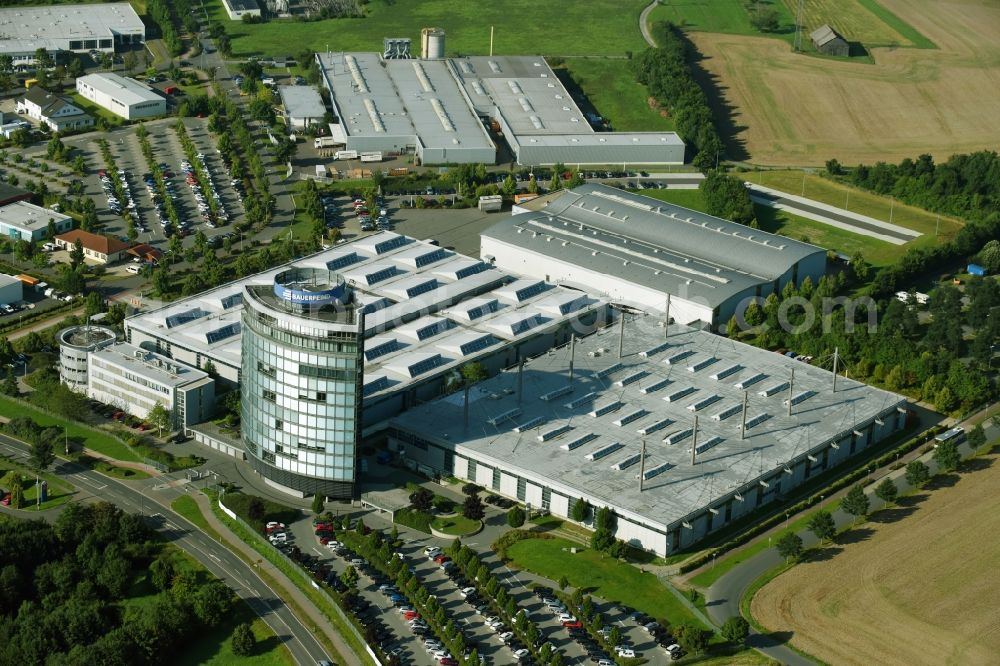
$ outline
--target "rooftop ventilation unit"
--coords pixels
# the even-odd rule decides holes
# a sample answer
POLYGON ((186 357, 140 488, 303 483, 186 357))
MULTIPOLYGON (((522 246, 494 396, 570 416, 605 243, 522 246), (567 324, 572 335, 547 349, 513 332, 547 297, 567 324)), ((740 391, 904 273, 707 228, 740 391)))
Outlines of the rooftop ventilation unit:
POLYGON ((586 455, 585 458, 590 461, 596 461, 609 455, 625 447, 624 445, 618 442, 614 442, 586 455))
POLYGON ((740 390, 744 390, 750 386, 766 378, 766 374, 757 372, 753 375, 734 384, 734 387, 740 390))
POLYGON ((742 366, 738 364, 721 369, 709 377, 714 380, 720 380, 741 370, 742 366))
POLYGON ((638 463, 641 459, 641 454, 633 454, 611 466, 611 469, 617 471, 621 471, 638 463))
POLYGON ((711 418, 716 421, 721 421, 741 412, 742 410, 742 403, 737 403, 727 407, 721 411, 713 415, 711 418))
POLYGON ((775 394, 784 390, 788 389, 789 385, 789 381, 785 381, 778 384, 773 385, 758 392, 759 397, 769 397, 775 394))
POLYGON ((645 370, 641 370, 628 375, 614 383, 620 387, 624 387, 636 382, 649 375, 650 373, 645 370))
POLYGON ((719 361, 714 357, 708 357, 690 365, 688 368, 688 372, 697 372, 719 361))
POLYGON ((614 425, 621 427, 637 420, 649 414, 648 410, 642 409, 627 414, 614 421, 614 425))
POLYGON ((584 445, 598 438, 598 435, 591 433, 587 433, 561 445, 562 450, 571 451, 584 445))
POLYGON ((669 348, 670 344, 665 342, 650 349, 639 353, 639 356, 643 358, 647 358, 655 355, 669 348))
POLYGON ((568 385, 563 387, 546 393, 540 396, 541 401, 549 402, 560 397, 571 393, 573 390, 572 386, 568 385))
POLYGON ((487 423, 493 426, 496 426, 506 420, 515 418, 523 413, 520 408, 515 408, 489 418, 487 419, 487 423))
POLYGON ((569 431, 572 430, 572 425, 564 424, 541 433, 537 437, 537 441, 542 442, 549 441, 556 438, 569 431))
POLYGON ((620 401, 613 401, 613 402, 597 407, 589 413, 589 415, 596 418, 614 411, 622 407, 624 404, 620 401))
POLYGON ((603 378, 619 370, 623 367, 621 363, 617 363, 607 368, 605 368, 595 373, 595 378, 603 378))
POLYGON ((690 350, 682 350, 670 356, 662 361, 667 365, 672 365, 677 363, 693 355, 695 353, 690 350))
POLYGON ((565 408, 572 410, 584 405, 588 404, 596 398, 598 394, 595 392, 590 392, 565 404, 565 408))
POLYGON ((723 442, 724 438, 718 436, 714 436, 696 446, 695 451, 696 455, 705 452, 723 442))
POLYGON ((672 445, 692 436, 694 431, 693 428, 687 428, 673 433, 664 439, 663 442, 668 445, 672 445))
POLYGON ((662 429, 670 425, 675 422, 673 419, 668 418, 664 418, 637 430, 638 434, 645 436, 662 429))
POLYGON ((535 417, 515 427, 513 430, 518 433, 523 433, 536 427, 540 425, 546 421, 543 417, 535 417))
POLYGON ((746 423, 746 429, 752 428, 762 423, 770 418, 770 414, 765 412, 748 419, 746 423))
POLYGON ((721 396, 717 395, 710 395, 693 403, 686 408, 690 411, 699 411, 707 407, 721 399, 721 396))
MULTIPOLYGON (((643 480, 647 481, 665 472, 674 467, 671 463, 663 463, 645 471, 642 475, 643 480)), ((638 474, 635 478, 639 478, 638 474)))
POLYGON ((666 402, 676 402, 698 390, 698 389, 692 386, 688 386, 678 390, 662 398, 666 402))
POLYGON ((640 389, 640 392, 644 394, 649 394, 659 390, 663 388, 672 383, 672 380, 666 379, 665 378, 657 381, 640 389))
MULTIPOLYGON (((806 400, 816 394, 816 392, 810 390, 806 390, 795 395, 791 397, 791 404, 796 405, 806 400)), ((783 404, 787 405, 789 401, 787 399, 783 401, 783 404)))

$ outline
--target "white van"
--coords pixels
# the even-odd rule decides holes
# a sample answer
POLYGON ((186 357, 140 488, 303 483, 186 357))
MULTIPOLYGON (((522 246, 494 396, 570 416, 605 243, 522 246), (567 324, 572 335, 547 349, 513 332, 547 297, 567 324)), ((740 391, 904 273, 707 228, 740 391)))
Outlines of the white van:
POLYGON ((133 274, 139 274, 143 267, 139 264, 129 264, 126 268, 126 272, 133 274))

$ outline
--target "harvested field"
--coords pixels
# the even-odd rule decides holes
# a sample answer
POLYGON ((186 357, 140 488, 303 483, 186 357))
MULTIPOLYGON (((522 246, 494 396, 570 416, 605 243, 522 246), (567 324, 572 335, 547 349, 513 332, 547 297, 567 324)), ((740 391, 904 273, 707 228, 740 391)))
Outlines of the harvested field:
MULTIPOLYGON (((866 47, 895 45, 910 46, 911 42, 898 32, 881 21, 857 0, 804 0, 803 5, 804 42, 808 37, 808 33, 825 24, 829 24, 850 42, 862 42, 866 47)), ((798 0, 784 0, 793 16, 798 5, 798 0)))
POLYGON ((938 49, 872 49, 875 65, 794 54, 786 42, 768 38, 700 32, 688 34, 704 58, 700 63, 732 110, 723 124, 735 127, 730 154, 767 165, 818 165, 833 157, 848 165, 860 162, 893 161, 927 152, 942 160, 955 153, 994 148, 999 144, 994 112, 1000 105, 1000 4, 989 0, 881 0, 883 5, 937 45, 938 49))
POLYGON ((828 663, 840 665, 994 664, 1000 651, 1000 612, 995 601, 1000 597, 1000 555, 989 539, 1000 530, 1000 496, 995 492, 1000 479, 1000 460, 994 454, 970 463, 982 468, 962 475, 962 479, 913 497, 859 528, 860 538, 852 539, 849 532, 833 556, 797 566, 771 581, 756 594, 751 605, 753 616, 771 631, 792 632, 791 644, 828 663))

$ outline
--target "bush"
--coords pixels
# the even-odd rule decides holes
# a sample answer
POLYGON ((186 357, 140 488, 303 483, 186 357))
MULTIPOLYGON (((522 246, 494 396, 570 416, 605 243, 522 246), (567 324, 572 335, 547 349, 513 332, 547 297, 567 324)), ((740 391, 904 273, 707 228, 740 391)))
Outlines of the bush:
POLYGON ((428 513, 423 512, 410 508, 405 508, 395 512, 394 517, 394 522, 428 534, 430 534, 430 525, 433 520, 433 516, 428 513))
POLYGON ((249 623, 241 623, 235 627, 231 639, 233 655, 244 657, 252 656, 256 647, 256 639, 249 623))
POLYGON ((450 513, 454 512, 455 506, 455 502, 449 498, 438 495, 435 495, 432 502, 433 508, 440 513, 450 513))
POLYGON ((747 620, 740 616, 734 616, 725 621, 721 629, 721 634, 723 638, 729 642, 742 646, 749 635, 749 624, 747 620))
POLYGON ((514 528, 519 528, 525 523, 525 511, 518 506, 515 506, 507 512, 507 521, 510 526, 514 528))

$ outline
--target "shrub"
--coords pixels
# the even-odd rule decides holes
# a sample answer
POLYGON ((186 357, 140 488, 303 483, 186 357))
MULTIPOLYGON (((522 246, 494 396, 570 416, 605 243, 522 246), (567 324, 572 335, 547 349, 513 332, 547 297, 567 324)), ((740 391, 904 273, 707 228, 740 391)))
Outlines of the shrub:
POLYGON ((525 511, 518 506, 515 506, 507 512, 507 521, 510 526, 514 528, 519 528, 525 523, 525 511))
POLYGON ((394 517, 394 522, 416 530, 430 534, 430 527, 433 517, 428 513, 423 512, 410 508, 405 508, 395 512, 394 517))

